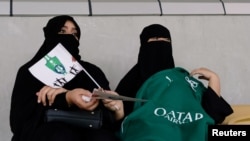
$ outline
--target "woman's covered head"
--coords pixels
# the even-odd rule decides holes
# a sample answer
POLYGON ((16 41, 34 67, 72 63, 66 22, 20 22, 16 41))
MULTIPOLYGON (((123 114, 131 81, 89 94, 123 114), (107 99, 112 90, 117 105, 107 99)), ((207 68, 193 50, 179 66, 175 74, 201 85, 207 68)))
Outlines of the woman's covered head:
POLYGON ((77 24, 73 17, 66 15, 61 15, 59 16, 53 17, 53 18, 49 20, 47 24, 43 29, 45 38, 49 38, 54 36, 58 34, 73 34, 79 41, 81 33, 79 25, 77 24), (73 23, 74 27, 75 26, 74 30, 71 29, 71 33, 69 33, 66 31, 67 29, 65 26, 66 23, 73 23))
POLYGON ((143 45, 147 44, 147 43, 150 38, 156 37, 160 38, 158 37, 168 38, 171 42, 171 36, 169 30, 165 27, 159 24, 152 24, 150 25, 145 27, 142 31, 140 35, 141 45, 143 45))
POLYGON ((61 16, 56 16, 50 19, 45 27, 43 28, 45 39, 43 44, 34 57, 33 60, 36 61, 42 58, 52 50, 59 43, 61 43, 65 48, 72 55, 74 59, 80 61, 81 57, 79 53, 79 46, 80 42, 79 41, 81 33, 78 25, 75 20, 71 16, 65 15, 59 15, 61 16))
POLYGON ((172 49, 171 38, 169 30, 165 27, 159 24, 152 24, 150 25, 145 27, 140 35, 141 42, 141 46, 139 52, 138 59, 138 63, 137 63, 140 69, 140 74, 142 79, 145 80, 155 73, 160 71, 166 69, 174 68, 175 66, 173 57, 172 53, 172 49))

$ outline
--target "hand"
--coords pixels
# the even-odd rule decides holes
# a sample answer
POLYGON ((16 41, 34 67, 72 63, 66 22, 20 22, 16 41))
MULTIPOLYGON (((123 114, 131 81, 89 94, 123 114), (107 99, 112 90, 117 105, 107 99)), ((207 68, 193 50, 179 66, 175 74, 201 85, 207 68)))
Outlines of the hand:
MULTIPOLYGON (((116 120, 118 120, 124 117, 124 111, 123 104, 122 100, 117 100, 107 99, 103 99, 104 106, 110 110, 115 112, 115 116, 116 120)), ((117 95, 119 94, 113 91, 104 90, 106 91, 104 92, 111 94, 117 95)))
POLYGON ((75 105, 81 109, 83 109, 91 111, 95 109, 99 104, 99 100, 98 100, 94 98, 90 98, 92 97, 92 93, 89 91, 81 88, 77 88, 72 90, 71 90, 66 93, 66 99, 69 105, 75 105), (88 98, 89 97, 88 101, 87 99, 86 101, 86 97, 88 98))
POLYGON ((193 69, 195 70, 191 71, 190 75, 192 76, 197 74, 201 76, 198 76, 199 79, 203 79, 209 81, 208 83, 208 87, 209 86, 215 91, 218 96, 220 96, 220 80, 218 75, 214 72, 206 68, 200 68, 196 69, 193 69))
POLYGON ((47 104, 46 100, 47 102, 47 99, 49 103, 48 103, 50 107, 52 105, 54 101, 56 96, 59 94, 61 94, 67 91, 66 89, 62 88, 53 88, 49 86, 44 86, 44 87, 40 89, 40 91, 36 93, 38 102, 39 103, 43 102, 42 103, 45 107, 47 104))
POLYGON ((193 69, 195 70, 191 71, 190 75, 193 76, 199 74, 197 75, 201 75, 197 77, 200 79, 208 80, 208 81, 213 77, 217 77, 215 73, 210 70, 206 68, 196 68, 198 69, 193 69))

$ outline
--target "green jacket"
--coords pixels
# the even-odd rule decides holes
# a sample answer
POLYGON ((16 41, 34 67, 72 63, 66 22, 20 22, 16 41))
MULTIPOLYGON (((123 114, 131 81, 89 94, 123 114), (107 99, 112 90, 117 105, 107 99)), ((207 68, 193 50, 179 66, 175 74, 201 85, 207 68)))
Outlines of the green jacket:
POLYGON ((142 86, 137 93, 136 98, 145 99, 149 100, 146 102, 135 102, 134 109, 132 113, 125 118, 122 124, 121 131, 121 140, 124 141, 207 141, 207 135, 208 125, 214 124, 214 120, 206 113, 202 107, 201 103, 202 95, 205 89, 206 89, 202 82, 197 80, 196 78, 190 76, 186 70, 182 68, 174 68, 161 71, 155 74, 148 79, 142 86))

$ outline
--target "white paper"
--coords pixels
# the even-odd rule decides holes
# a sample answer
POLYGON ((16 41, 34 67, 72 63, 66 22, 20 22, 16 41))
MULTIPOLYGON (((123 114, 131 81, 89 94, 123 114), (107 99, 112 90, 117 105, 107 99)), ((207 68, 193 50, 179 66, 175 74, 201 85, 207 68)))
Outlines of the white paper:
POLYGON ((63 45, 59 43, 58 45, 45 56, 35 64, 29 68, 29 70, 32 74, 35 77, 46 85, 56 88, 62 87, 64 85, 76 76, 79 72, 83 70, 82 66, 77 62, 69 52, 65 49, 63 45))

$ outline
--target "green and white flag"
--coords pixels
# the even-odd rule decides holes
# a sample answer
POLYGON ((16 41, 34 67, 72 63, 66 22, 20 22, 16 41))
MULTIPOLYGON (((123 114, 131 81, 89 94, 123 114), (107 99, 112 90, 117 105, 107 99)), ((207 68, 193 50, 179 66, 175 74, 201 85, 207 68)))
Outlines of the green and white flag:
POLYGON ((75 77, 78 73, 84 69, 64 47, 60 42, 59 44, 57 44, 53 50, 52 50, 47 54, 40 60, 32 66, 29 69, 33 76, 35 76, 35 77, 46 85, 56 88, 61 87, 75 77))

